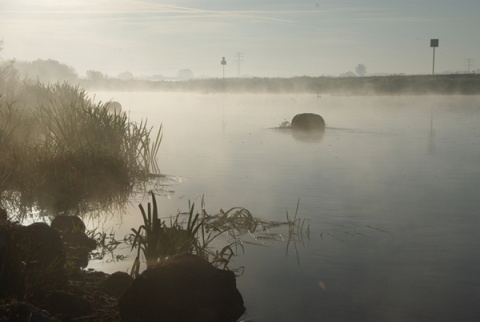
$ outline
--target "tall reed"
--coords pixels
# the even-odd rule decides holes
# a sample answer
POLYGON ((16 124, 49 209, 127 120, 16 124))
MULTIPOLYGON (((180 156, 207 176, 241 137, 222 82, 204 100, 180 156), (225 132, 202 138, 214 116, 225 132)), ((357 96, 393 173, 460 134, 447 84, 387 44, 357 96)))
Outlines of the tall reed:
POLYGON ((136 185, 149 179, 152 174, 160 174, 156 160, 162 138, 161 126, 156 132, 143 121, 138 124, 130 121, 125 113, 112 114, 108 112, 107 103, 94 103, 83 89, 65 83, 61 84, 46 85, 36 82, 24 82, 18 87, 14 98, 0 97, 0 194, 20 194, 20 205, 26 207, 37 206, 55 213, 84 211, 88 208, 105 206, 115 202, 124 202, 136 185))

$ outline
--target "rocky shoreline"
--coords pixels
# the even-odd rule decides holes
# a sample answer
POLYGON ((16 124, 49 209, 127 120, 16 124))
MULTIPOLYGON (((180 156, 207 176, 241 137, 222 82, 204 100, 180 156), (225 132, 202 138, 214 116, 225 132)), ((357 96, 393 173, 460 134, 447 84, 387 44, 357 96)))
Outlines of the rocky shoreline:
POLYGON ((4 218, 0 220, 0 321, 36 322, 59 321, 143 321, 190 322, 196 319, 207 322, 236 322, 245 311, 243 299, 236 286, 236 280, 233 272, 216 268, 200 256, 189 254, 179 254, 145 271, 134 279, 124 271, 111 274, 84 269, 88 264, 88 254, 96 248, 96 242, 85 235, 85 226, 79 217, 71 216, 56 216, 50 226, 45 223, 36 223, 26 226, 11 222, 4 218))
POLYGON ((1 297, 0 310, 0 321, 120 321, 118 305, 119 290, 115 282, 124 281, 122 293, 133 280, 128 274, 122 273, 123 279, 118 279, 118 275, 94 271, 84 270, 88 263, 89 252, 96 248, 96 242, 85 234, 85 226, 79 217, 59 216, 53 220, 51 226, 41 222, 25 226, 7 219, 6 214, 3 210, 0 222, 0 293, 1 297))
POLYGON ((84 271, 74 280, 69 281, 67 285, 60 290, 55 290, 38 299, 20 300, 14 298, 10 298, 8 303, 0 305, 0 321, 32 321, 45 322, 50 321, 54 322, 61 321, 105 321, 107 322, 120 321, 118 305, 118 296, 109 295, 106 286, 108 280, 111 275, 102 272, 92 271, 84 271))

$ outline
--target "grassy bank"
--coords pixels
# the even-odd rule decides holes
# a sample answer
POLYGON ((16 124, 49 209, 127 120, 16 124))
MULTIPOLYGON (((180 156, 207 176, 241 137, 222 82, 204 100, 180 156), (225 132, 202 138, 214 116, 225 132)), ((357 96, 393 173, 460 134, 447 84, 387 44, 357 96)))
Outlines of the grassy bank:
POLYGON ((472 74, 457 74, 453 75, 432 75, 398 76, 345 77, 310 77, 306 76, 289 78, 239 78, 217 79, 199 79, 183 81, 160 81, 107 79, 97 80, 80 80, 81 85, 89 89, 115 90, 126 91, 144 90, 153 91, 177 91, 210 92, 291 93, 309 93, 343 95, 414 95, 437 94, 445 95, 458 94, 465 95, 480 94, 480 75, 472 74))

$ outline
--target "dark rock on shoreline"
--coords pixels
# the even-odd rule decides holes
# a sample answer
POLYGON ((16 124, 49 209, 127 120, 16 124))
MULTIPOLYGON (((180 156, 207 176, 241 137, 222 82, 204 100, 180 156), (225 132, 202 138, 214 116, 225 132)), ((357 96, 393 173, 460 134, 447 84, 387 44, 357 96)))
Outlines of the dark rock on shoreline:
POLYGON ((65 250, 70 261, 76 262, 76 266, 84 268, 88 265, 89 255, 90 251, 95 250, 97 246, 96 241, 85 234, 86 227, 82 219, 77 216, 73 216, 59 215, 54 218, 51 223, 51 227, 57 230, 61 233, 62 240, 65 245, 65 250))
POLYGON ((189 322, 193 321, 212 322, 235 322, 245 311, 243 299, 237 287, 234 272, 217 269, 205 260, 196 255, 184 254, 165 261, 156 267, 148 269, 135 279, 133 283, 125 292, 119 300, 120 315, 123 322, 132 322, 136 321, 149 322, 159 321, 166 322, 189 322))
MULTIPOLYGON (((6 318, 10 322, 23 322, 27 321, 32 322, 48 322, 52 321, 51 316, 47 311, 41 309, 36 307, 30 303, 26 302, 19 302, 7 306, 6 314, 3 317, 6 318)), ((0 321, 3 321, 2 315, 0 313, 0 321)))
POLYGON ((14 236, 9 236, 13 242, 11 246, 17 245, 15 255, 20 261, 24 263, 23 270, 27 278, 34 278, 39 276, 43 277, 41 283, 53 286, 61 286, 66 282, 65 269, 65 256, 62 239, 58 231, 48 226, 47 224, 39 222, 40 223, 34 223, 28 226, 19 226, 12 232, 14 236))
MULTIPOLYGON (((82 266, 88 265, 88 255, 92 247, 82 246, 68 246, 63 239, 61 231, 44 223, 35 223, 28 226, 23 226, 16 222, 0 219, 0 299, 0 322, 7 321, 53 322, 78 320, 93 322, 116 322, 120 320, 118 308, 118 299, 105 293, 103 287, 109 275, 101 272, 81 270, 77 265, 79 261, 72 261, 72 257, 85 257, 82 266), (77 253, 71 252, 73 247, 77 253)), ((86 234, 81 229, 75 233, 86 234)), ((78 227, 84 226, 82 221, 78 227)))
POLYGON ((77 280, 70 280, 68 284, 61 288, 49 292, 43 300, 24 299, 16 298, 12 295, 2 297, 4 303, 0 303, 0 321, 14 321, 23 322, 27 321, 36 322, 57 322, 62 321, 66 322, 75 320, 93 322, 116 322, 120 321, 117 298, 111 297, 103 292, 102 287, 109 275, 105 273, 96 271, 82 271, 77 280))
POLYGON ((56 229, 61 232, 63 241, 69 246, 77 246, 86 247, 92 250, 96 249, 96 241, 86 235, 86 227, 82 219, 77 216, 68 216, 62 215, 54 218, 51 223, 51 227, 56 229))
POLYGON ((103 289, 105 293, 111 296, 115 297, 119 297, 129 288, 133 281, 133 279, 128 273, 119 271, 114 273, 108 277, 105 281, 103 285, 103 289))
POLYGON ((51 313, 57 315, 61 315, 67 318, 75 318, 83 316, 92 314, 93 310, 92 304, 87 300, 80 296, 64 291, 57 290, 50 293, 47 300, 47 304, 49 308, 51 313))
POLYGON ((209 322, 235 322, 245 311, 243 299, 236 286, 234 272, 217 269, 205 260, 195 255, 180 255, 161 263, 157 267, 146 270, 134 281, 127 273, 119 272, 109 275, 102 272, 83 270, 77 267, 73 272, 70 260, 65 254, 67 246, 62 239, 60 232, 44 223, 36 223, 29 226, 22 226, 17 223, 4 222, 0 224, 0 256, 0 268, 4 268, 3 278, 9 283, 1 285, 0 322, 7 321, 53 322, 77 320, 95 322, 137 321, 188 322, 196 321, 209 322))

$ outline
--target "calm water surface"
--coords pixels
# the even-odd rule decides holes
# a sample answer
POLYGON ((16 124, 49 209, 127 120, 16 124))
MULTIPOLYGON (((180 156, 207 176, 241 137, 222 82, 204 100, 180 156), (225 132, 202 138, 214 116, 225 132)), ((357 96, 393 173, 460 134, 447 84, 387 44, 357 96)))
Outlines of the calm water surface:
MULTIPOLYGON (((204 194, 207 211, 212 213, 235 206, 244 206, 257 217, 273 220, 285 220, 286 209, 292 215, 300 197, 299 217, 309 219, 310 237, 286 251, 287 242, 267 240, 263 246, 246 244, 245 253, 235 258, 232 267, 244 267, 244 274, 236 280, 248 308, 244 320, 261 321, 480 321, 480 96, 360 97, 323 96, 293 94, 269 95, 97 92, 96 100, 119 100, 134 121, 147 118, 149 123, 156 126, 163 123, 164 137, 159 155, 159 163, 162 173, 180 177, 182 182, 168 188, 175 192, 160 199, 159 206, 165 216, 187 209, 189 200, 199 203, 204 194), (319 113, 326 119, 327 129, 322 140, 312 142, 272 128, 302 112, 319 113)), ((125 216, 105 222, 105 227, 113 227, 119 236, 128 233, 131 227, 139 227, 141 218, 137 206, 139 200, 135 200, 125 216)), ((109 272, 131 268, 131 259, 115 264, 96 262, 90 266, 109 272)), ((244 240, 255 242, 250 236, 244 240)))

